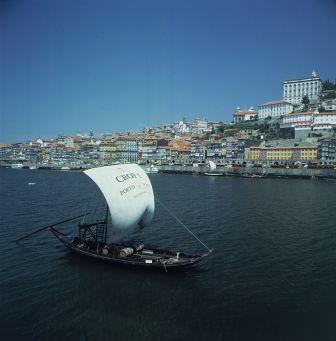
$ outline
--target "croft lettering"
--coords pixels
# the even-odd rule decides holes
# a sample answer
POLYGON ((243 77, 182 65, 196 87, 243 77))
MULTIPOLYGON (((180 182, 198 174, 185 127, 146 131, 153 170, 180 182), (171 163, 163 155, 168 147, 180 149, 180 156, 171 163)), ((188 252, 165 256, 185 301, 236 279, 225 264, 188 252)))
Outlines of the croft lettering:
POLYGON ((138 174, 140 173, 128 173, 126 174, 120 175, 116 177, 116 179, 118 182, 122 182, 132 179, 140 177, 138 178, 140 178, 142 177, 138 174))

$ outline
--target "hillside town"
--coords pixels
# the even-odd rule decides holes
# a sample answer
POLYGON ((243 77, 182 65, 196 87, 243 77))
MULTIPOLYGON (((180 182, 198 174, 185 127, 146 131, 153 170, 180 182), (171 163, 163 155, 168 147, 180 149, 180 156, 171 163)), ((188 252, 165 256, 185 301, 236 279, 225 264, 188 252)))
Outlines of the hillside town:
POLYGON ((183 120, 135 131, 105 133, 97 137, 92 130, 87 134, 78 133, 73 136, 66 136, 61 133, 55 138, 45 138, 41 137, 29 141, 10 144, 0 144, 0 157, 1 167, 20 164, 25 167, 44 168, 82 169, 112 164, 118 162, 134 162, 145 165, 163 165, 200 163, 209 160, 222 164, 259 164, 266 163, 276 166, 287 166, 334 167, 336 160, 336 82, 324 81, 314 71, 307 77, 282 81, 282 98, 259 104, 257 108, 237 108, 233 113, 232 121, 228 123, 207 120, 206 118, 196 118, 191 121, 183 120))

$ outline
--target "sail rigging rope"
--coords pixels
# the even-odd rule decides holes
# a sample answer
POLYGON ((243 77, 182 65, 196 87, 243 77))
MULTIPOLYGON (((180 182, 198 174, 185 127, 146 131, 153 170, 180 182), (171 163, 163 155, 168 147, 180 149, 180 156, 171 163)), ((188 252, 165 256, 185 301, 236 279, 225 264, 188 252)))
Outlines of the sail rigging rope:
POLYGON ((93 212, 93 216, 97 217, 97 215, 100 216, 102 215, 100 211, 102 210, 102 207, 105 207, 105 200, 101 192, 97 192, 96 201, 95 199, 96 204, 94 209, 93 212))
POLYGON ((86 215, 85 213, 80 224, 83 224, 85 220, 86 216, 86 215))
POLYGON ((163 208, 165 208, 170 215, 175 218, 175 220, 181 224, 192 236, 196 239, 209 251, 211 251, 209 247, 196 236, 181 220, 166 206, 156 197, 156 200, 161 204, 163 208))

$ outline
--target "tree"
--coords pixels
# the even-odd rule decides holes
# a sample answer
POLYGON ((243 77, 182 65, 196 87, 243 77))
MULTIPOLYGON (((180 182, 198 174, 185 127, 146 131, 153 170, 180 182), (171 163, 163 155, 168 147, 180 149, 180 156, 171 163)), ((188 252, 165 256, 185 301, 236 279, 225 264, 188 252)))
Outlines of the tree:
POLYGON ((218 128, 218 130, 220 133, 224 133, 225 127, 226 126, 222 125, 218 128))
POLYGON ((302 99, 302 104, 303 104, 305 109, 307 109, 307 108, 310 103, 310 101, 307 95, 305 95, 302 99))
POLYGON ((327 80, 323 82, 322 85, 322 90, 336 90, 336 81, 334 82, 332 82, 328 80, 327 80))

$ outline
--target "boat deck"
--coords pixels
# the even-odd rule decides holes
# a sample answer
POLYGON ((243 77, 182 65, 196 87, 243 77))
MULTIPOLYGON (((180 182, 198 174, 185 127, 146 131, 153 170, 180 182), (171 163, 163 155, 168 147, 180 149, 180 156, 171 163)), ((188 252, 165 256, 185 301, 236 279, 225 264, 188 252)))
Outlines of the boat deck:
POLYGON ((72 241, 65 239, 58 231, 51 227, 50 230, 67 248, 76 253, 101 260, 122 265, 139 266, 149 268, 160 268, 166 271, 169 268, 183 268, 195 264, 209 256, 213 252, 210 249, 207 253, 200 255, 190 255, 180 252, 173 252, 169 250, 158 249, 141 246, 141 249, 137 250, 128 243, 122 244, 117 244, 95 243, 94 242, 84 243, 77 238, 72 241))

